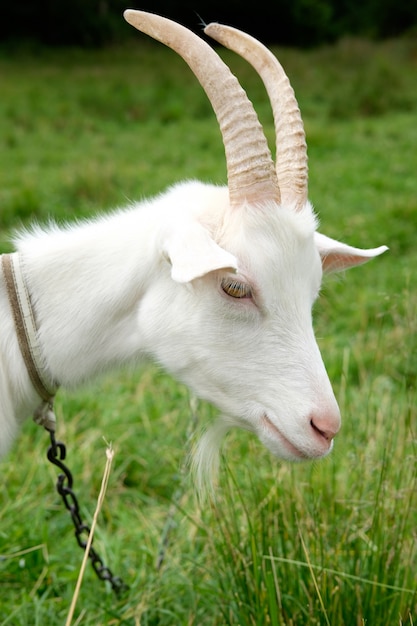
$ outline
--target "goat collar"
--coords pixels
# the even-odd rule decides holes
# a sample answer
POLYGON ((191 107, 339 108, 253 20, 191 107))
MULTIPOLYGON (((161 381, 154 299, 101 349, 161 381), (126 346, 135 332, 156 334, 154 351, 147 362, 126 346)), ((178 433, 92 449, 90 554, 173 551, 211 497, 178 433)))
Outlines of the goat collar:
POLYGON ((8 297, 12 312, 20 349, 32 383, 37 392, 42 399, 42 403, 36 410, 34 414, 34 421, 43 426, 48 430, 55 431, 55 416, 53 410, 53 400, 58 387, 50 378, 45 366, 33 309, 31 303, 29 294, 23 273, 19 253, 1 255, 2 265, 8 297))

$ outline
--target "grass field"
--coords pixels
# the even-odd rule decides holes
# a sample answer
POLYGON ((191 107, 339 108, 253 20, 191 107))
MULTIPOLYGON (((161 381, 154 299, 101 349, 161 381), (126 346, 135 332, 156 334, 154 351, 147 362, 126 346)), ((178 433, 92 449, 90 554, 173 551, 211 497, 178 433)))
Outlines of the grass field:
MULTIPOLYGON (((351 40, 313 51, 276 50, 294 85, 305 122, 310 160, 310 197, 320 215, 323 233, 365 247, 389 244, 390 251, 366 266, 326 280, 315 313, 316 334, 343 413, 343 427, 331 456, 318 463, 293 465, 277 461, 248 433, 233 432, 226 440, 216 503, 197 504, 185 462, 196 432, 215 416, 215 409, 190 397, 187 390, 151 365, 136 371, 119 372, 75 393, 59 392, 57 400, 58 438, 65 441, 83 516, 91 524, 105 462, 105 440, 113 442, 116 455, 94 545, 107 564, 130 585, 130 591, 118 599, 88 568, 77 606, 76 625, 294 626, 388 626, 417 624, 417 258, 416 247, 417 203, 417 43, 411 39, 377 44, 351 40), (155 564, 164 538, 164 560, 159 570, 155 564)), ((0 247, 8 252, 11 229, 34 221, 67 220, 91 215, 159 191, 179 179, 195 177, 218 182, 225 180, 225 161, 218 127, 204 94, 185 64, 163 46, 139 45, 98 51, 20 52, 0 55, 0 247)), ((1 463, 0 512, 0 626, 57 626, 65 623, 83 555, 74 540, 71 522, 54 489, 56 470, 46 462, 47 435, 29 421, 12 451, 1 463)), ((223 53, 250 95, 272 141, 272 117, 261 83, 250 68, 230 53, 223 53)))

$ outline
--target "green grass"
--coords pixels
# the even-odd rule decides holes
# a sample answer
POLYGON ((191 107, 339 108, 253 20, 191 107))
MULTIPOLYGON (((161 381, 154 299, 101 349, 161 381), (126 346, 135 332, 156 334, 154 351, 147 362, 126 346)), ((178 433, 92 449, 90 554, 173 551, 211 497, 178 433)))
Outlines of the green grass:
MULTIPOLYGON (((298 95, 306 127, 310 162, 310 196, 320 215, 323 232, 361 246, 389 245, 391 251, 366 266, 326 280, 314 314, 317 337, 343 413, 343 427, 331 456, 320 463, 293 465, 275 460, 250 434, 235 432, 227 438, 216 503, 198 507, 184 462, 190 449, 189 432, 213 419, 216 410, 191 398, 187 390, 154 367, 114 374, 77 393, 58 392, 58 438, 65 441, 83 516, 91 523, 105 462, 105 439, 113 442, 116 455, 94 545, 109 566, 130 585, 130 592, 118 599, 88 569, 77 607, 78 623, 85 625, 197 626, 412 625, 417 623, 417 432, 416 385, 417 361, 417 255, 415 249, 417 205, 417 81, 417 46, 411 39, 378 44, 348 40, 332 47, 307 52, 278 50, 298 95), (171 526, 162 568, 154 567, 168 518, 171 526)), ((218 182, 225 180, 225 162, 218 128, 204 95, 184 63, 161 46, 141 45, 93 52, 70 51, 26 53, 0 57, 0 247, 8 251, 11 228, 54 217, 59 221, 86 216, 159 191, 171 183, 191 176, 218 182)), ((74 541, 71 520, 54 490, 56 471, 46 460, 47 435, 28 421, 11 453, 1 462, 0 515, 0 626, 64 625, 83 555, 74 541)), ((252 98, 271 140, 273 132, 270 110, 260 82, 251 69, 230 53, 224 53, 252 98)))

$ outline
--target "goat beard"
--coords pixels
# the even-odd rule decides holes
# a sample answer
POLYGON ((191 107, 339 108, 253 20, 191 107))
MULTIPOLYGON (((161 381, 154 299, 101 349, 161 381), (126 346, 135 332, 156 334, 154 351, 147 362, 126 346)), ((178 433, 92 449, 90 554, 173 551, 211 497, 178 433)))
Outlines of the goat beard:
POLYGON ((192 454, 191 465, 197 493, 200 500, 204 501, 208 496, 214 500, 216 479, 219 471, 221 447, 226 435, 232 428, 237 427, 242 428, 242 423, 229 416, 221 416, 211 425, 205 431, 197 443, 192 454))

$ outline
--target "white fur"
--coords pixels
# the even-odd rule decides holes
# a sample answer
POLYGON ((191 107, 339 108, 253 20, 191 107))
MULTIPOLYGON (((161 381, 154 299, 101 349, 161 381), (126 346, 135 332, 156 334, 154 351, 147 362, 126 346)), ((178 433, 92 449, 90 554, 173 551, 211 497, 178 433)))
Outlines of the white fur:
MULTIPOLYGON (((231 423, 253 431, 275 455, 288 459, 313 458, 327 454, 340 424, 339 411, 312 330, 311 307, 319 291, 322 275, 321 252, 327 263, 337 256, 337 267, 350 266, 382 252, 382 248, 358 258, 360 252, 315 233, 316 221, 309 203, 301 212, 273 204, 259 207, 244 206, 239 210, 229 208, 227 188, 188 182, 173 187, 163 195, 91 221, 60 228, 54 225, 22 233, 15 239, 38 325, 40 341, 50 377, 64 387, 74 388, 102 372, 144 358, 154 359, 198 394, 216 405, 224 416, 224 422, 203 438, 195 456, 198 477, 216 465, 219 440, 231 423), (232 274, 252 287, 253 298, 237 299, 225 294, 220 285, 222 277, 232 274)), ((31 384, 19 350, 2 274, 0 280, 0 453, 6 453, 21 423, 40 402, 31 384)))

